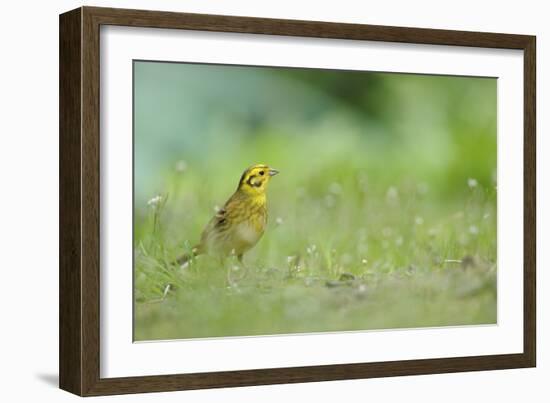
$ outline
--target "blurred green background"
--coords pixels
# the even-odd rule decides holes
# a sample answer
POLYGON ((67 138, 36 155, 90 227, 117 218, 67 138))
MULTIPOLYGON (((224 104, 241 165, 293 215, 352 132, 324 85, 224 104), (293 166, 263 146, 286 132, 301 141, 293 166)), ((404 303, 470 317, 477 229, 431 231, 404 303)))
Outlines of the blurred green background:
POLYGON ((205 65, 134 61, 134 158, 135 340, 223 336, 496 323, 496 79, 303 69, 205 65), (183 271, 171 262, 197 242, 202 229, 214 212, 232 194, 245 167, 263 162, 282 171, 271 183, 268 195, 270 222, 263 239, 245 258, 245 266, 202 257, 183 271))

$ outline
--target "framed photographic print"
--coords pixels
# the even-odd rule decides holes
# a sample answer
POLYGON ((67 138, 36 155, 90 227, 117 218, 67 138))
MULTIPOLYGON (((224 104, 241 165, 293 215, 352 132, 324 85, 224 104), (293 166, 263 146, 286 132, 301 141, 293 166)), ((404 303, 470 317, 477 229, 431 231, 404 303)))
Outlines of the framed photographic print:
POLYGON ((60 388, 82 396, 515 368, 535 366, 535 36, 83 7, 60 15, 60 388))

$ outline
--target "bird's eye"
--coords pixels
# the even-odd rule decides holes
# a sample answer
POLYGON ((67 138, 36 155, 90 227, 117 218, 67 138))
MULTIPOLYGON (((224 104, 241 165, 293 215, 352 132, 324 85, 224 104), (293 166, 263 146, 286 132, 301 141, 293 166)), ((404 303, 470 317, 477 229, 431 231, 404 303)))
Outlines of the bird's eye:
POLYGON ((259 174, 263 176, 264 175, 264 171, 260 171, 259 174))

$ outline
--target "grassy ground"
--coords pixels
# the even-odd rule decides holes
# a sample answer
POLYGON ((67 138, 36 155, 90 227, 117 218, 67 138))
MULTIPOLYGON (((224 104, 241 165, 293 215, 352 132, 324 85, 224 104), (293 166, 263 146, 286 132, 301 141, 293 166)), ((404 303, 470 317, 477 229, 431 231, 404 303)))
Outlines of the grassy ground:
POLYGON ((272 181, 269 191, 270 224, 262 240, 245 258, 244 267, 231 258, 224 262, 207 256, 197 258, 189 268, 182 270, 170 262, 197 241, 202 228, 214 210, 214 199, 221 204, 230 195, 235 183, 221 184, 223 178, 233 176, 237 182, 240 172, 220 176, 211 189, 199 186, 202 175, 188 166, 184 172, 175 171, 167 180, 166 190, 158 201, 136 216, 135 279, 135 340, 142 340, 291 333, 496 323, 496 230, 495 189, 465 178, 456 198, 446 199, 431 190, 430 184, 409 182, 406 178, 394 185, 387 187, 384 179, 371 181, 350 161, 343 167, 320 166, 293 178, 291 165, 272 181))

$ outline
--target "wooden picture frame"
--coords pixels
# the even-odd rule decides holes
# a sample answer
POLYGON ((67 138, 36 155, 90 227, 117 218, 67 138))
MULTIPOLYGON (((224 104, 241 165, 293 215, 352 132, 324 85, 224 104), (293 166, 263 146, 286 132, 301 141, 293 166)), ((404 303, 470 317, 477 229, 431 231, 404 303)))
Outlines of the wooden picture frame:
POLYGON ((82 7, 60 15, 60 318, 60 388, 84 396, 303 382, 516 368, 532 367, 536 364, 535 255, 536 231, 535 92, 535 36, 318 22, 287 20, 87 7, 82 7), (100 278, 99 273, 100 223, 99 119, 100 29, 101 25, 110 25, 327 38, 524 50, 524 72, 524 300, 523 353, 497 355, 283 368, 116 378, 100 378, 100 278))

